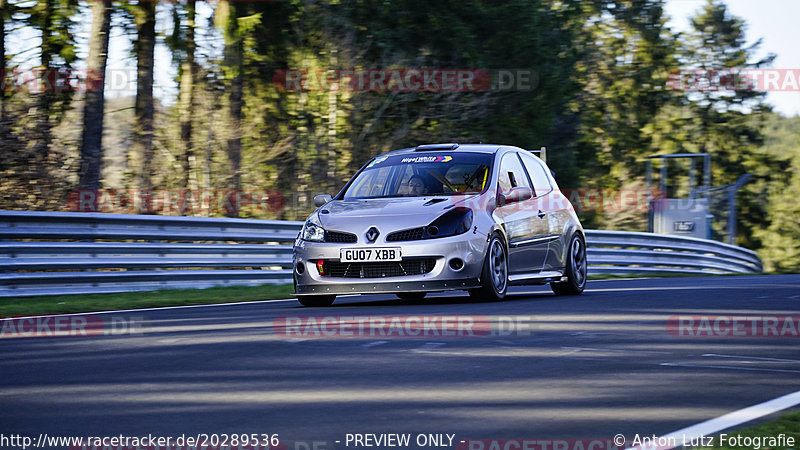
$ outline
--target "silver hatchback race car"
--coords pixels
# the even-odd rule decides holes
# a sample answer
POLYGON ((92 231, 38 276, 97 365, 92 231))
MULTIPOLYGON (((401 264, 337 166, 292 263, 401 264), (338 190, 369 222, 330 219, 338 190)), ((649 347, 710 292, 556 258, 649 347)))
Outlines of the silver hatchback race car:
POLYGON ((530 152, 512 146, 477 144, 433 144, 393 151, 376 157, 363 166, 336 196, 318 195, 313 199, 317 208, 307 219, 295 243, 293 257, 295 292, 301 304, 308 306, 329 306, 337 295, 392 293, 403 299, 422 299, 429 291, 466 290, 476 299, 499 300, 505 296, 509 285, 549 283, 557 295, 578 295, 584 290, 587 276, 585 235, 569 200, 561 194, 546 164, 530 152))

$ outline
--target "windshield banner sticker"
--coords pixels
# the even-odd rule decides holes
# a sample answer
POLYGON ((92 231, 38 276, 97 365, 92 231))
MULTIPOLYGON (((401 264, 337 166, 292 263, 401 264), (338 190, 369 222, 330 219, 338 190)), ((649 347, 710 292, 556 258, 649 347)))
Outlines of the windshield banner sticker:
POLYGON ((400 163, 427 163, 444 162, 444 163, 452 161, 452 156, 418 156, 416 157, 409 157, 401 159, 400 163))
POLYGON ((369 168, 386 160, 389 157, 377 157, 371 162, 367 165, 367 168, 369 168))

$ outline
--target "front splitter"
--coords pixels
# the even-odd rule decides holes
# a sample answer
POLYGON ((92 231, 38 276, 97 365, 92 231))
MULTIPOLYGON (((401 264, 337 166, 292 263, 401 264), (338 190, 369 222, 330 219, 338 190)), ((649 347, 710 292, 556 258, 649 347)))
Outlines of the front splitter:
POLYGON ((343 279, 342 284, 297 285, 295 289, 296 291, 293 295, 299 296, 304 295, 337 295, 360 294, 374 294, 408 292, 426 292, 469 289, 479 287, 479 283, 478 279, 433 281, 393 282, 383 282, 347 284, 347 279, 343 279))

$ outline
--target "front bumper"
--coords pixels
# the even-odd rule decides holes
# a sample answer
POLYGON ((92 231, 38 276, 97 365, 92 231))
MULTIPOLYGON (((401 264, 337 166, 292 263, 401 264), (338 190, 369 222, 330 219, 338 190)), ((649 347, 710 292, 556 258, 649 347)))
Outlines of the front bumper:
POLYGON ((374 244, 355 243, 351 244, 310 242, 299 240, 295 243, 294 258, 295 295, 332 295, 413 292, 423 292, 466 289, 478 287, 487 243, 486 236, 476 233, 468 232, 461 235, 443 238, 398 242, 378 242, 374 244), (403 258, 426 257, 435 257, 435 264, 430 272, 416 275, 394 276, 371 278, 321 276, 317 270, 316 261, 320 260, 339 261, 340 250, 344 248, 368 248, 370 247, 400 247, 403 258), (463 261, 463 267, 456 269, 450 266, 450 261, 457 258, 463 261))

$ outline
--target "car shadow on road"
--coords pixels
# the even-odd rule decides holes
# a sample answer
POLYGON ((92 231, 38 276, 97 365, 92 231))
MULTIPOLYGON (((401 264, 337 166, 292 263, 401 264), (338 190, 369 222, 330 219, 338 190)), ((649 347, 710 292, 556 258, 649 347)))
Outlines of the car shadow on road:
POLYGON ((503 301, 497 301, 470 297, 466 294, 460 295, 456 294, 428 296, 422 299, 401 299, 390 296, 384 298, 374 299, 365 299, 355 296, 347 299, 343 298, 337 300, 330 308, 343 307, 405 306, 439 305, 474 304, 496 304, 500 305, 506 302, 524 301, 552 300, 555 295, 543 292, 541 293, 509 293, 503 301))

